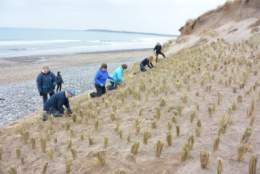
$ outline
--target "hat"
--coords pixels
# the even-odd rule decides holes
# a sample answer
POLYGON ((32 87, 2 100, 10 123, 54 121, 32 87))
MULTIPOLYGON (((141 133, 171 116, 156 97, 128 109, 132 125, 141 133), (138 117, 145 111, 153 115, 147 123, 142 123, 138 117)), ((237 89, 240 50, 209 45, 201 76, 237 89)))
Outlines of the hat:
POLYGON ((128 67, 128 65, 126 64, 122 64, 122 68, 125 69, 129 68, 128 67))
POLYGON ((72 95, 73 96, 77 95, 76 94, 76 93, 75 89, 67 89, 66 91, 72 95))

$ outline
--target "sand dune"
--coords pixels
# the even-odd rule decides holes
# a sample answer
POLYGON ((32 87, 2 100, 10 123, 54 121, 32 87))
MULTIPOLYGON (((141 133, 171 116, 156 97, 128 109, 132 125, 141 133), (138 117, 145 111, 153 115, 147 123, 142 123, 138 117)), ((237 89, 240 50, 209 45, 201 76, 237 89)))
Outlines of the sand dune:
MULTIPOLYGON (((160 61, 155 68, 144 73, 137 73, 139 66, 135 65, 126 78, 126 86, 95 100, 89 98, 87 94, 76 97, 73 101, 73 117, 67 117, 52 119, 45 123, 40 121, 40 114, 1 129, 0 136, 1 157, 0 166, 0 173, 14 172, 30 174, 35 173, 49 173, 62 174, 66 173, 121 174, 190 174, 199 173, 210 174, 214 173, 241 174, 256 174, 260 169, 259 160, 260 148, 260 71, 260 35, 259 31, 251 32, 252 25, 258 28, 256 16, 247 18, 243 17, 237 21, 227 20, 224 24, 214 28, 201 26, 201 30, 185 33, 175 42, 171 41, 164 46, 169 58, 160 61)), ((243 1, 245 8, 253 6, 258 8, 259 1, 243 1)), ((217 9, 217 13, 226 13, 226 6, 217 9)), ((230 8, 238 3, 234 2, 230 8)))

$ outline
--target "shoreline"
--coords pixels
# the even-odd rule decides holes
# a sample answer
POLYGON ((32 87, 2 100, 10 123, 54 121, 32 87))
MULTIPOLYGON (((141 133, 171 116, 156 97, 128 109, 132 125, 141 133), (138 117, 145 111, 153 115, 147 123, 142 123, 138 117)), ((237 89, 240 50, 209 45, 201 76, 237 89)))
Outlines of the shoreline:
POLYGON ((48 65, 52 69, 57 69, 67 67, 73 67, 80 66, 84 64, 101 63, 105 62, 109 64, 111 62, 123 61, 131 58, 140 57, 144 57, 153 54, 152 49, 133 49, 129 50, 121 50, 113 51, 95 52, 81 53, 60 55, 46 56, 43 55, 39 56, 32 56, 4 58, 0 58, 0 85, 6 85, 21 82, 35 78, 35 75, 39 73, 43 65, 48 65))
POLYGON ((0 69, 0 73, 4 75, 0 77, 0 98, 5 99, 0 101, 0 127, 7 126, 15 122, 19 122, 20 119, 27 118, 41 110, 42 98, 39 96, 35 82, 35 77, 37 76, 43 65, 49 65, 52 72, 61 71, 63 76, 64 82, 63 88, 72 87, 76 89, 78 96, 88 91, 93 90, 92 81, 95 75, 96 70, 99 68, 100 64, 104 62, 108 63, 108 68, 110 72, 123 63, 129 64, 130 66, 139 61, 145 56, 151 55, 151 50, 133 50, 131 51, 121 51, 111 52, 93 53, 61 56, 59 57, 51 56, 43 63, 30 57, 31 62, 27 60, 9 61, 9 65, 13 64, 13 66, 7 66, 0 69))

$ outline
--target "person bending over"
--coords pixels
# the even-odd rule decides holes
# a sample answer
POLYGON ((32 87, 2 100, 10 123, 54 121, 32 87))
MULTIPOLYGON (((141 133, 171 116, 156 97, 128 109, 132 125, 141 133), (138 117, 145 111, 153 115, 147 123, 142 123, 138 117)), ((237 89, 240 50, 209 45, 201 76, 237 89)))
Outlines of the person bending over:
POLYGON ((57 85, 56 92, 60 92, 62 88, 62 85, 64 82, 60 72, 57 72, 57 76, 56 79, 57 85))
POLYGON ((107 69, 107 64, 102 64, 100 68, 97 72, 95 78, 95 84, 96 92, 91 93, 90 95, 92 98, 95 97, 99 97, 106 93, 106 83, 107 79, 112 79, 109 75, 107 69))
POLYGON ((117 68, 113 73, 112 71, 112 76, 111 74, 112 80, 110 81, 111 85, 107 88, 110 90, 113 90, 117 88, 117 87, 123 83, 124 75, 125 72, 128 66, 126 64, 122 64, 121 66, 117 68))
POLYGON ((155 51, 156 57, 156 64, 158 61, 159 55, 161 55, 165 58, 167 57, 165 55, 162 51, 162 45, 159 43, 157 43, 153 50, 155 51))
POLYGON ((43 121, 44 121, 48 120, 48 116, 51 115, 52 115, 55 117, 59 117, 63 116, 64 112, 64 105, 67 109, 67 113, 69 114, 73 114, 72 113, 70 106, 69 99, 70 98, 73 96, 75 96, 75 90, 71 89, 69 89, 55 94, 48 99, 45 104, 44 107, 43 121))
POLYGON ((51 96, 55 93, 54 92, 56 84, 56 76, 50 71, 48 66, 44 66, 42 69, 41 73, 37 76, 37 81, 36 79, 38 91, 40 95, 43 99, 43 107, 46 102, 48 98, 48 95, 51 96))
POLYGON ((141 72, 145 72, 146 70, 145 66, 146 67, 147 65, 150 69, 154 67, 152 63, 153 57, 153 56, 148 57, 150 58, 145 58, 145 59, 141 61, 140 66, 140 70, 141 72))

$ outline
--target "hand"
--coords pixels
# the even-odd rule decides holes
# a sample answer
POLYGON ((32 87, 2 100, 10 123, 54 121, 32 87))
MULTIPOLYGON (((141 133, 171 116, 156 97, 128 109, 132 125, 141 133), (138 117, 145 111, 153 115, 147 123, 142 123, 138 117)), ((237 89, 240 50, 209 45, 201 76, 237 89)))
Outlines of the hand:
POLYGON ((41 92, 38 94, 41 96, 45 95, 41 92))
POLYGON ((69 115, 73 114, 72 113, 71 109, 67 109, 67 114, 69 115))

